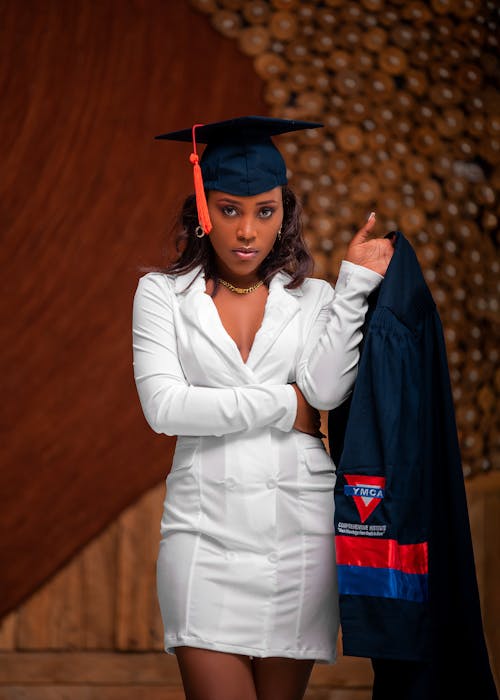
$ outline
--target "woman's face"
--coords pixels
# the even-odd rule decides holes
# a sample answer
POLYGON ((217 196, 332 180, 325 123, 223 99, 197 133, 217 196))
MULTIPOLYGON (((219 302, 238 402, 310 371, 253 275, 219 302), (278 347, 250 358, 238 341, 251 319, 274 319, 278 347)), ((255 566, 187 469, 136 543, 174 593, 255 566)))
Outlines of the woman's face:
POLYGON ((209 235, 210 240, 215 252, 219 275, 231 282, 237 279, 251 283, 258 279, 257 269, 272 249, 283 219, 283 209, 282 190, 279 186, 273 189, 257 195, 241 197, 215 190, 209 191, 207 199, 210 217, 213 227, 209 235))

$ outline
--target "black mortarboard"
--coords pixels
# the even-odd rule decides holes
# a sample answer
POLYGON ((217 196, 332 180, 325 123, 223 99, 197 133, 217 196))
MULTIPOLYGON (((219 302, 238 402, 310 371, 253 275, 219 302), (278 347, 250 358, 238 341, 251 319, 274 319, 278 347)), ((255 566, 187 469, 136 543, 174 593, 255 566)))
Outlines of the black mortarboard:
POLYGON ((186 142, 193 142, 193 152, 190 159, 194 166, 195 186, 200 224, 206 233, 210 232, 211 226, 203 190, 218 190, 239 196, 251 196, 287 184, 286 167, 283 157, 272 141, 272 136, 295 131, 323 126, 321 123, 254 116, 246 116, 208 124, 197 124, 190 128, 159 135, 154 138, 186 142), (196 142, 207 144, 198 165, 198 156, 196 152, 196 142))

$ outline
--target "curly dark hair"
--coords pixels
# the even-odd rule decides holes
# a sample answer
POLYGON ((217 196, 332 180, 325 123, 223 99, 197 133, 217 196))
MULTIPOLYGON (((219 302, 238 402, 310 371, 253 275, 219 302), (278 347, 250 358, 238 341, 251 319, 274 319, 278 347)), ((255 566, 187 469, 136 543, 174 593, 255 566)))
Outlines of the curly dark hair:
MULTIPOLYGON (((259 277, 267 284, 278 271, 284 271, 292 277, 285 287, 292 289, 300 286, 306 277, 313 275, 314 261, 302 234, 302 206, 292 189, 285 184, 282 188, 283 206, 283 219, 280 236, 276 241, 271 251, 263 261, 258 270, 259 277)), ((205 279, 214 281, 214 295, 219 287, 214 250, 208 234, 200 238, 196 236, 195 230, 198 225, 198 219, 195 194, 191 194, 187 197, 173 226, 172 233, 176 237, 175 248, 179 257, 165 268, 155 268, 156 271, 172 274, 181 274, 189 271, 199 265, 204 269, 205 279)))

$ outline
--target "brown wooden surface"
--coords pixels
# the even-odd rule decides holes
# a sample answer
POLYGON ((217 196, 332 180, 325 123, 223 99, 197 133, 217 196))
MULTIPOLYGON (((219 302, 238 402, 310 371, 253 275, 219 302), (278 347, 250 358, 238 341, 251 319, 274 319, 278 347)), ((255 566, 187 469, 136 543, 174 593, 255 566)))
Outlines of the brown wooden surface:
MULTIPOLYGON (((63 698, 98 698, 97 691, 102 691, 104 698, 129 697, 134 700, 145 697, 145 690, 179 692, 180 680, 176 659, 162 651, 161 620, 157 610, 156 589, 150 575, 155 563, 159 520, 166 485, 161 482, 130 507, 36 594, 0 622, 0 697, 19 698, 63 698), (74 627, 60 617, 63 604, 70 613, 70 620, 81 619, 80 645, 75 649, 74 627), (85 572, 78 587, 74 585, 66 594, 62 593, 65 583, 74 579, 74 571, 85 572), (89 602, 89 575, 93 578, 92 591, 93 603, 89 602), (54 619, 48 612, 52 607, 56 612, 54 619), (142 529, 144 537, 137 536, 142 529)), ((485 630, 493 671, 498 680, 500 673, 500 641, 498 630, 500 615, 497 586, 500 569, 500 474, 495 472, 467 483, 467 493, 485 630)), ((339 639, 339 659, 336 665, 315 664, 309 685, 310 699, 367 697, 372 681, 372 671, 368 659, 343 657, 339 639)), ((322 412, 322 430, 327 430, 327 414, 322 412)))
MULTIPOLYGON (((185 700, 185 696, 181 688, 172 688, 161 686, 139 686, 131 683, 131 685, 114 687, 108 685, 79 687, 74 685, 51 687, 29 687, 19 686, 0 689, 0 700, 185 700)), ((343 690, 323 688, 310 688, 305 693, 304 700, 371 700, 371 689, 353 689, 343 690)))
MULTIPOLYGON (((0 700, 185 700, 185 696, 181 688, 170 688, 162 686, 138 686, 134 684, 123 686, 111 686, 107 684, 100 686, 79 686, 71 685, 43 687, 12 686, 3 688, 0 687, 0 700)), ((365 700, 363 696, 359 700, 365 700)), ((356 697, 351 700, 358 700, 356 697)), ((370 700, 368 695, 366 700, 370 700)))
POLYGON ((118 541, 115 616, 116 626, 115 644, 118 649, 130 650, 137 649, 163 649, 163 629, 159 606, 156 597, 156 559, 158 552, 163 500, 165 493, 164 483, 143 495, 140 506, 128 508, 120 518, 120 532, 118 541))
MULTIPOLYGON (((482 363, 482 372, 473 356, 479 350, 486 356, 490 345, 499 344, 500 308, 498 301, 499 272, 498 255, 500 168, 499 16, 492 3, 459 3, 431 3, 371 0, 360 3, 338 0, 304 2, 272 1, 254 17, 252 0, 220 0, 232 12, 231 34, 241 47, 257 25, 262 41, 251 42, 255 70, 265 83, 264 96, 273 116, 320 120, 327 128, 314 131, 314 140, 306 142, 299 133, 283 143, 300 145, 286 151, 290 182, 304 203, 305 236, 316 261, 316 274, 335 283, 340 252, 371 211, 377 211, 376 236, 398 228, 412 243, 440 312, 447 338, 453 335, 454 368, 452 380, 466 479, 500 467, 498 445, 499 419, 483 411, 483 401, 474 424, 461 420, 487 388, 494 385, 493 399, 498 398, 493 362, 482 363), (428 253, 428 244, 435 233, 439 235, 438 267, 428 253), (480 270, 473 269, 468 253, 470 248, 480 255, 480 270), (473 224, 476 228, 470 240, 463 240, 459 230, 473 224), (473 341, 469 334, 471 326, 480 334, 473 341), (455 297, 455 290, 466 291, 462 300, 455 297), (276 32, 284 15, 285 30, 276 32), (481 6, 480 14, 471 8, 481 6)), ((215 1, 190 0, 214 19, 218 13, 215 1)))
MULTIPOLYGON (((265 113, 260 80, 253 69, 252 60, 242 55, 235 42, 223 37, 185 0, 123 3, 119 0, 97 2, 50 0, 43 2, 7 0, 1 4, 0 61, 2 156, 1 208, 2 324, 2 468, 0 472, 0 616, 13 609, 144 491, 169 470, 173 439, 153 433, 143 418, 133 380, 131 336, 132 298, 142 266, 162 264, 167 231, 176 208, 192 188, 187 145, 153 141, 156 133, 246 113, 265 113)), ((83 574, 89 603, 83 615, 96 616, 89 570, 100 565, 90 556, 83 570, 69 572, 61 586, 59 607, 46 610, 46 629, 32 629, 25 618, 18 623, 22 643, 39 645, 48 634, 57 614, 63 617, 75 645, 81 644, 81 621, 64 603, 83 574)), ((95 627, 91 634, 104 641, 105 633, 95 627)))
MULTIPOLYGON (((147 652, 143 653, 94 651, 76 652, 0 653, 0 686, 8 685, 45 684, 63 685, 72 683, 85 684, 100 684, 123 685, 129 683, 140 685, 174 685, 180 683, 180 676, 175 656, 161 652, 147 652)), ((310 686, 316 686, 346 688, 367 687, 372 683, 373 677, 370 661, 341 656, 336 664, 315 664, 310 680, 310 686)))
MULTIPOLYGON (((0 698, 60 699, 181 698, 181 691, 162 679, 112 675, 110 668, 131 654, 98 657, 103 679, 90 686, 78 675, 61 679, 61 669, 87 650, 137 650, 143 662, 152 653, 160 667, 175 660, 161 653, 161 625, 154 593, 153 568, 164 477, 171 461, 172 439, 154 435, 143 420, 133 383, 130 338, 131 300, 141 265, 159 264, 171 213, 191 184, 185 145, 154 143, 153 134, 192 123, 246 112, 319 119, 327 128, 283 143, 294 187, 304 199, 306 233, 317 262, 316 274, 334 281, 344 250, 363 214, 376 208, 379 234, 400 226, 415 247, 444 322, 467 478, 471 521, 486 634, 497 681, 500 655, 498 578, 500 569, 498 480, 500 473, 481 473, 498 465, 498 335, 498 234, 500 164, 497 21, 484 5, 488 21, 460 14, 463 3, 451 3, 438 19, 422 3, 318 1, 191 0, 205 15, 190 11, 187 1, 74 3, 6 0, 0 7, 0 66, 3 181, 0 185, 4 265, 4 386, 0 520, 0 557, 6 562, 0 607, 38 581, 46 584, 0 621, 0 666, 33 661, 42 648, 49 676, 29 686, 14 675, 0 687, 0 698), (267 10, 265 22, 254 15, 258 3, 267 10), (224 22, 216 22, 215 9, 225 10, 224 22), (110 521, 128 503, 134 503, 116 520, 110 521), (84 542, 112 523, 83 549, 84 542), (50 570, 67 564, 48 581, 50 570)), ((316 667, 308 699, 369 700, 370 666, 344 665, 316 667)))
POLYGON ((490 655, 491 666, 498 688, 500 688, 500 597, 498 593, 498 582, 500 574, 500 474, 491 474, 489 478, 473 480, 467 491, 468 504, 471 529, 473 536, 477 576, 482 608, 485 635, 490 655))

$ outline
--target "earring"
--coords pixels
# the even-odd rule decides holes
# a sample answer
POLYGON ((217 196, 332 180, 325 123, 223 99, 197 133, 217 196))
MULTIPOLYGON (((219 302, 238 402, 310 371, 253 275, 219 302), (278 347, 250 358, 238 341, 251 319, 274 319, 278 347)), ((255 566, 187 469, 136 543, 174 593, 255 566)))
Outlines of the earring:
POLYGON ((195 235, 199 238, 203 238, 205 234, 205 233, 201 225, 198 225, 195 229, 195 235))
POLYGON ((280 241, 281 239, 282 231, 282 227, 280 227, 277 233, 277 237, 280 241))

